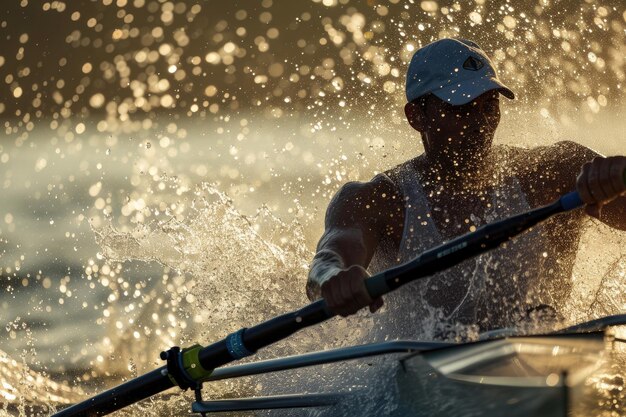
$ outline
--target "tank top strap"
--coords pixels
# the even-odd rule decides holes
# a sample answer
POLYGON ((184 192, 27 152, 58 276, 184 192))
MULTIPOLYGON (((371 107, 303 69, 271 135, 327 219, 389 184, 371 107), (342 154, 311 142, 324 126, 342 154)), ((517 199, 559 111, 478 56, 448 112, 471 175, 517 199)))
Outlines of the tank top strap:
POLYGON ((399 166, 390 172, 389 176, 396 185, 404 200, 405 212, 403 232, 397 258, 402 263, 409 261, 422 252, 430 248, 435 246, 441 242, 441 236, 431 216, 429 204, 424 190, 422 184, 422 179, 414 166, 414 159, 399 166))

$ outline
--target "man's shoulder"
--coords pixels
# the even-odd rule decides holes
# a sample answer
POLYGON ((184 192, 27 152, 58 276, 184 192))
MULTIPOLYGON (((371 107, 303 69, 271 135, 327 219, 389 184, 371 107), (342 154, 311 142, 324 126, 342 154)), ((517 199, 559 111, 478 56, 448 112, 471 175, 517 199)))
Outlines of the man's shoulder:
POLYGON ((335 196, 337 198, 343 198, 341 199, 352 198, 371 197, 385 191, 393 192, 394 188, 394 185, 389 176, 384 173, 376 174, 370 181, 351 181, 344 184, 340 187, 335 196))
POLYGON ((358 227, 377 231, 378 236, 386 236, 390 225, 395 225, 397 219, 401 219, 403 214, 400 195, 396 192, 394 184, 384 175, 381 174, 366 182, 351 181, 345 184, 338 190, 328 206, 326 213, 326 227, 358 227))
POLYGON ((565 140, 551 144, 531 147, 511 146, 502 145, 497 147, 498 163, 503 167, 522 176, 540 171, 550 174, 555 174, 576 175, 584 163, 589 161, 599 154, 584 145, 569 140, 565 140))
POLYGON ((340 189, 337 194, 343 197, 356 196, 380 196, 384 194, 386 196, 398 196, 402 193, 400 185, 404 177, 417 170, 424 156, 421 155, 401 163, 393 167, 376 174, 373 178, 368 181, 363 182, 359 181, 352 181, 344 184, 340 189))
POLYGON ((382 173, 373 177, 371 180, 363 182, 359 181, 351 181, 346 183, 340 188, 332 199, 331 204, 336 205, 346 205, 354 207, 358 207, 363 206, 367 208, 386 204, 387 202, 394 201, 398 198, 398 194, 395 184, 386 173, 382 173))
POLYGON ((424 166, 424 154, 423 154, 403 162, 389 169, 378 175, 378 176, 383 177, 389 183, 393 185, 397 193, 401 193, 401 184, 408 178, 414 178, 415 174, 419 175, 424 166))
POLYGON ((552 144, 529 147, 502 145, 497 147, 500 156, 508 157, 515 160, 523 160, 525 163, 530 162, 534 159, 538 162, 556 161, 557 162, 565 160, 579 160, 584 162, 598 155, 596 152, 581 144, 570 140, 564 140, 552 144))
POLYGON ((597 156, 595 152, 581 144, 571 141, 561 141, 553 144, 528 148, 516 147, 509 147, 508 151, 511 156, 507 172, 517 177, 529 198, 537 205, 545 204, 560 196, 564 192, 574 190, 576 178, 583 164, 597 156))

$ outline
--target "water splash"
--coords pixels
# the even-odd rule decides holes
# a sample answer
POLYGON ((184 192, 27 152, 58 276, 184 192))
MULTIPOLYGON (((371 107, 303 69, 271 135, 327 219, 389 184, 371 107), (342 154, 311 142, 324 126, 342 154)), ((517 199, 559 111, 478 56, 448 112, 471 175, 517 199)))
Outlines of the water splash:
MULTIPOLYGON (((502 108, 514 123, 503 140, 516 145, 536 143, 536 137, 545 136, 544 144, 573 134, 586 144, 612 153, 623 153, 622 95, 625 9, 621 3, 586 0, 569 9, 550 1, 446 3, 436 1, 398 2, 363 7, 346 0, 314 0, 289 9, 269 0, 244 8, 228 3, 212 5, 213 14, 200 4, 167 1, 109 0, 80 5, 65 1, 36 2, 23 0, 9 4, 0 25, 7 52, 0 55, 0 77, 5 81, 6 93, 0 104, 6 138, 0 143, 1 185, 6 195, 0 220, 0 271, 7 297, 2 301, 5 323, 16 319, 12 309, 27 306, 14 337, 7 335, 8 384, 16 388, 10 410, 43 404, 29 395, 57 380, 69 380, 91 392, 152 367, 159 350, 177 343, 210 342, 235 329, 304 304, 303 281, 310 256, 303 235, 317 239, 319 228, 314 225, 285 224, 273 216, 279 203, 260 209, 256 216, 243 216, 223 193, 269 203, 269 188, 277 201, 305 197, 303 213, 317 221, 331 194, 346 180, 364 179, 414 154, 420 147, 402 119, 404 69, 415 49, 444 35, 474 38, 492 57, 501 75, 519 94, 520 100, 502 108), (26 347, 39 346, 38 360, 25 362, 10 342, 23 339, 26 347), (191 147, 208 149, 203 161, 187 166, 191 147), (40 340, 27 335, 37 320, 47 321, 40 340), (41 384, 23 386, 18 383, 25 374, 42 376, 41 384), (101 247, 93 248, 92 236, 83 225, 89 217, 101 247), (68 332, 83 342, 76 350, 66 342, 68 332), (223 181, 214 187, 194 184, 207 179, 223 181), (41 22, 60 30, 30 30, 41 22), (176 173, 178 180, 159 178, 162 172, 176 173), (135 164, 136 170, 125 178, 124 167, 135 164), (278 135, 286 137, 282 144, 266 139, 278 135)), ((604 230, 590 233, 581 246, 573 294, 568 304, 570 320, 575 321, 625 309, 624 271, 623 236, 604 230)), ((301 334, 297 346, 285 342, 260 356, 350 344, 367 332, 367 320, 362 316, 301 334)), ((164 414, 181 412, 180 395, 158 402, 164 414)), ((127 414, 144 415, 156 412, 148 405, 135 406, 127 414)), ((77 398, 59 384, 59 403, 77 398)), ((452 328, 451 332, 467 339, 464 329, 452 328)), ((285 387, 297 379, 280 381, 285 387)))
POLYGON ((211 185, 202 184, 182 197, 189 198, 186 211, 175 216, 164 213, 161 219, 139 224, 131 231, 121 232, 109 221, 94 230, 97 241, 101 248, 103 261, 109 264, 131 262, 159 263, 165 270, 154 286, 129 297, 120 289, 113 291, 107 322, 114 323, 123 318, 131 324, 115 331, 119 339, 108 345, 114 362, 105 361, 102 367, 110 371, 116 362, 128 363, 128 358, 133 358, 139 369, 152 366, 159 350, 178 344, 186 345, 196 341, 205 344, 220 339, 236 329, 262 321, 305 304, 306 300, 302 291, 311 254, 304 243, 301 225, 297 222, 285 223, 277 218, 265 207, 260 208, 254 216, 245 216, 235 208, 231 199, 211 185), (134 304, 132 321, 128 321, 128 307, 134 304), (137 300, 142 300, 140 308, 137 300))
POLYGON ((34 415, 45 415, 53 411, 58 407, 66 406, 83 398, 85 393, 80 387, 72 387, 67 379, 63 382, 58 382, 58 375, 52 376, 44 371, 38 371, 34 369, 41 369, 41 365, 38 361, 34 340, 26 322, 18 317, 4 327, 11 338, 23 337, 27 339, 29 348, 21 352, 19 361, 13 358, 4 351, 0 351, 0 398, 3 404, 0 410, 0 415, 17 415, 21 416, 34 415))

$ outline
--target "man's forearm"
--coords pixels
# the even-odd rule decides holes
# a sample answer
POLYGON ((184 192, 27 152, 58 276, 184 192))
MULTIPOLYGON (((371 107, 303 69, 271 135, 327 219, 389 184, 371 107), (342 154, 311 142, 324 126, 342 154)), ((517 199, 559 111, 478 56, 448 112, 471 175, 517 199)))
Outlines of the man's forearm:
POLYGON ((341 256, 336 252, 329 249, 324 249, 316 253, 310 267, 306 289, 307 295, 310 300, 313 301, 321 298, 321 285, 341 270, 345 268, 345 263, 341 256))

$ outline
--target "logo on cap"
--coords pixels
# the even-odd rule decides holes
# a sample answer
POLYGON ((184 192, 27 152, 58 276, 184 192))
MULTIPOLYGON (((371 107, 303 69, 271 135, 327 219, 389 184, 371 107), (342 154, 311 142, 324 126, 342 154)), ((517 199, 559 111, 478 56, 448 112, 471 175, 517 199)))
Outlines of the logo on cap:
POLYGON ((471 56, 467 58, 463 64, 463 68, 469 70, 473 71, 477 71, 483 67, 484 63, 478 59, 477 59, 472 56, 471 56))

